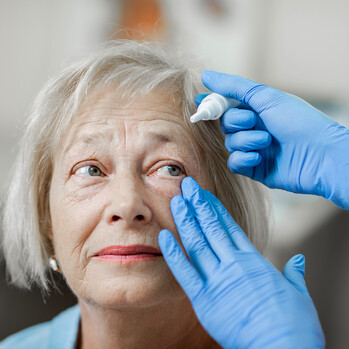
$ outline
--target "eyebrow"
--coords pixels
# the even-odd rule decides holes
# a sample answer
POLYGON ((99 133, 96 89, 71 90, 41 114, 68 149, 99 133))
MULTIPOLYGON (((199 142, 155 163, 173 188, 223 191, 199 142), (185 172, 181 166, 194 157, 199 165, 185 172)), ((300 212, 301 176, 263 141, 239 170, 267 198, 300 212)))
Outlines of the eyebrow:
POLYGON ((170 137, 167 135, 154 132, 149 132, 148 135, 154 139, 156 143, 167 143, 174 142, 174 139, 171 137, 170 137))

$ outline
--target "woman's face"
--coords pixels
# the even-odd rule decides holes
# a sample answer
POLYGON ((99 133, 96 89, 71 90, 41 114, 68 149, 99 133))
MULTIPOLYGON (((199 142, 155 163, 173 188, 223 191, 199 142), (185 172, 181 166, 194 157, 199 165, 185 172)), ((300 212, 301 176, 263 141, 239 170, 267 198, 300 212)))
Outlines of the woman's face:
POLYGON ((129 103, 121 101, 120 96, 113 88, 94 91, 80 109, 79 114, 67 133, 61 148, 57 150, 50 192, 50 211, 52 223, 52 233, 56 256, 69 285, 75 294, 82 300, 108 307, 145 306, 185 296, 169 270, 163 257, 141 258, 131 258, 107 255, 115 253, 120 246, 142 245, 159 249, 158 234, 163 227, 168 229, 180 240, 170 210, 171 197, 181 193, 180 186, 184 176, 193 176, 205 189, 211 189, 202 169, 198 148, 182 124, 181 112, 169 96, 158 91, 129 103))

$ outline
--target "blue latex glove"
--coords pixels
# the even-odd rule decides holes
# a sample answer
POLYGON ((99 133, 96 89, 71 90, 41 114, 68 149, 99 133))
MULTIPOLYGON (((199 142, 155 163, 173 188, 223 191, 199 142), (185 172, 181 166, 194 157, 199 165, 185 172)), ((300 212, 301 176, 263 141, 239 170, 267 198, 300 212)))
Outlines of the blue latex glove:
POLYGON ((263 258, 216 197, 208 191, 202 190, 195 180, 187 176, 182 183, 182 195, 175 196, 171 202, 171 210, 182 241, 190 259, 190 263, 179 245, 169 230, 162 230, 159 235, 159 244, 165 259, 172 272, 190 300, 197 317, 210 336, 225 348, 275 348, 279 349, 296 348, 324 348, 324 339, 316 310, 309 295, 303 278, 304 270, 304 257, 300 255, 295 256, 288 261, 282 274, 263 258))
MULTIPOLYGON (((342 208, 349 209, 349 130, 326 116, 303 100, 270 87, 256 83, 236 75, 231 75, 209 71, 203 71, 202 80, 205 86, 214 92, 236 99, 244 103, 241 107, 228 110, 221 118, 222 131, 227 134, 225 142, 226 147, 231 154, 229 158, 228 165, 232 172, 247 176, 262 183, 271 188, 278 188, 297 193, 320 195, 333 202, 342 208)), ((197 95, 196 101, 198 104, 204 96, 197 95)))

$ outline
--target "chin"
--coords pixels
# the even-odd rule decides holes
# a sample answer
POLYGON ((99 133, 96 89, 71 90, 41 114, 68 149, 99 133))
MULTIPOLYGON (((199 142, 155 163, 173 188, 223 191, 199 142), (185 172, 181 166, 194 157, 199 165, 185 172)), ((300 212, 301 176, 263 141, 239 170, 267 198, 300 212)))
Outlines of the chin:
POLYGON ((138 308, 154 306, 161 303, 174 301, 176 299, 186 297, 184 292, 175 279, 169 269, 154 273, 132 273, 131 271, 126 275, 117 275, 113 277, 107 277, 103 279, 99 278, 95 278, 90 281, 84 280, 84 289, 74 292, 78 297, 91 304, 98 305, 102 307, 115 309, 126 308, 138 308))

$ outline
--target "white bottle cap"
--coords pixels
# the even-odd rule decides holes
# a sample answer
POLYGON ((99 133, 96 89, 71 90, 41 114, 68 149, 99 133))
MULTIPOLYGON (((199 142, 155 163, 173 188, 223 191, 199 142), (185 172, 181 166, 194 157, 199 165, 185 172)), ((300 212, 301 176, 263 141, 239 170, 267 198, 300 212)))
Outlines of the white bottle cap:
POLYGON ((202 110, 199 110, 194 114, 190 117, 190 121, 193 123, 194 123, 201 120, 206 120, 208 119, 210 115, 208 111, 209 110, 204 109, 200 109, 202 110))
POLYGON ((234 108, 238 106, 240 102, 234 99, 225 97, 216 93, 211 93, 203 99, 198 107, 197 112, 190 117, 190 121, 193 123, 197 122, 201 120, 215 120, 219 118, 230 108, 234 108))

